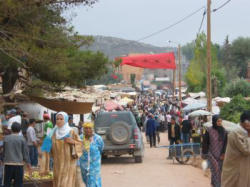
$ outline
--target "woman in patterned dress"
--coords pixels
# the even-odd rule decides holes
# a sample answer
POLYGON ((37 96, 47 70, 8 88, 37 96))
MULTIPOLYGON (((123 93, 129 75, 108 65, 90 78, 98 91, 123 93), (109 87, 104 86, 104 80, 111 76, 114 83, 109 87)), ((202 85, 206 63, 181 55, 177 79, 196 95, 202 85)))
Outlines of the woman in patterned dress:
POLYGON ((212 119, 212 127, 208 128, 203 137, 203 141, 202 148, 203 158, 208 159, 211 172, 212 176, 211 177, 211 185, 214 187, 220 187, 221 185, 221 180, 222 166, 226 149, 227 139, 227 134, 225 130, 222 125, 222 120, 218 115, 214 115, 212 119))
POLYGON ((84 130, 84 134, 81 138, 83 141, 84 148, 83 150, 83 154, 79 159, 82 176, 82 178, 86 186, 87 187, 100 187, 102 186, 101 181, 101 155, 103 150, 104 144, 102 138, 98 135, 94 133, 94 124, 90 122, 88 122, 83 125, 84 130))

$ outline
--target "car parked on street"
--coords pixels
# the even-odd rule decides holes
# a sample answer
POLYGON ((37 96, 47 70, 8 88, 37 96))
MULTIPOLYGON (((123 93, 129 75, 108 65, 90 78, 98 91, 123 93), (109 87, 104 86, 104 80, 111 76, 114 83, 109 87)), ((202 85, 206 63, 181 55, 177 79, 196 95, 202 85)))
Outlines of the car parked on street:
POLYGON ((144 151, 144 146, 142 134, 136 122, 134 115, 129 111, 119 111, 115 112, 102 112, 97 115, 95 121, 95 132, 100 135, 103 139, 105 145, 104 147, 103 156, 106 157, 110 155, 116 156, 120 156, 126 154, 131 154, 134 158, 136 163, 140 163, 143 161, 144 151))

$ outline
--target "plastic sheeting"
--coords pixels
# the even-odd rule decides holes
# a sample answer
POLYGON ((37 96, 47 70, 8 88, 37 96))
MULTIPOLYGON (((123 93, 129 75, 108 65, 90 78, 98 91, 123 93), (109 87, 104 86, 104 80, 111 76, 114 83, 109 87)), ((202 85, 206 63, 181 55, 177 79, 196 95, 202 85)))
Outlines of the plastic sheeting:
POLYGON ((193 112, 188 115, 192 117, 202 116, 206 116, 213 115, 209 112, 204 110, 197 110, 193 112))
POLYGON ((207 104, 202 102, 194 102, 196 103, 192 103, 183 108, 183 111, 187 112, 192 110, 196 110, 206 108, 207 104))
POLYGON ((189 93, 190 97, 195 98, 193 99, 198 98, 202 98, 206 96, 206 93, 204 92, 201 92, 197 93, 189 93))
MULTIPOLYGON (((222 120, 222 125, 226 130, 226 131, 230 132, 236 129, 239 125, 240 124, 236 124, 232 122, 224 120, 222 120)), ((206 128, 208 128, 212 126, 212 122, 210 121, 211 122, 207 122, 202 125, 206 128)))

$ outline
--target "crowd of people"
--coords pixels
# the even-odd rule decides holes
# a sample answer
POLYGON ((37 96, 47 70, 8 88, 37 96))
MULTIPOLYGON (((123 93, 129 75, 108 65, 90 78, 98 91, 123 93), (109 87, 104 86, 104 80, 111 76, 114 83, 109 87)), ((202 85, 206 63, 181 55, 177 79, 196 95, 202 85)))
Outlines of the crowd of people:
MULTIPOLYGON (((165 95, 159 96, 145 95, 141 95, 137 97, 137 101, 133 108, 131 109, 136 117, 138 123, 143 131, 144 131, 148 141, 150 143, 150 147, 158 147, 155 145, 160 143, 160 137, 158 133, 168 131, 168 138, 171 145, 181 143, 189 143, 191 138, 192 130, 196 129, 195 120, 191 120, 187 115, 181 113, 181 110, 177 101, 171 98, 167 98, 165 95)), ((171 155, 168 156, 171 158, 171 155)))
POLYGON ((101 187, 101 177, 100 173, 101 159, 101 155, 104 145, 102 138, 98 135, 94 133, 94 123, 90 122, 83 123, 81 128, 76 128, 69 119, 69 115, 64 112, 60 112, 56 114, 56 122, 54 126, 52 123, 49 115, 45 112, 43 116, 43 124, 44 134, 42 138, 37 138, 37 133, 35 128, 36 124, 36 119, 27 119, 27 114, 18 109, 10 109, 3 115, 0 116, 1 131, 2 129, 0 142, 1 150, 0 155, 2 161, 0 165, 0 179, 2 182, 0 186, 11 187, 13 182, 14 187, 22 187, 25 169, 29 174, 39 168, 41 175, 45 175, 49 173, 52 168, 53 172, 53 187, 64 187, 68 186, 81 187, 85 186, 90 187, 94 186, 101 187), (38 161, 40 156, 40 163, 38 161))
MULTIPOLYGON (((222 118, 218 115, 212 115, 212 126, 204 129, 203 124, 208 121, 207 117, 192 118, 188 117, 188 113, 182 114, 175 99, 167 98, 164 96, 141 95, 137 100, 138 113, 137 111, 134 116, 140 116, 140 123, 143 130, 144 130, 151 148, 152 147, 156 147, 156 142, 160 143, 159 131, 167 131, 169 143, 170 145, 184 143, 190 143, 192 135, 198 134, 200 138, 199 142, 202 146, 202 158, 208 161, 208 165, 211 172, 211 185, 214 187, 250 187, 250 170, 247 168, 250 164, 250 111, 245 111, 240 118, 240 125, 232 132, 228 136, 228 133, 222 124, 222 118)), ((168 159, 172 159, 173 156, 170 147, 168 159)), ((194 137, 192 142, 195 142, 194 137)))
MULTIPOLYGON (((35 127, 36 123, 36 119, 28 119, 28 114, 17 108, 6 111, 5 115, 0 116, 2 128, 0 133, 5 137, 0 140, 1 149, 0 156, 3 164, 0 165, 0 178, 3 182, 3 186, 9 187, 14 179, 14 186, 22 186, 23 182, 24 168, 24 163, 26 163, 26 168, 30 172, 39 166, 41 173, 46 174, 52 169, 54 174, 53 187, 80 186, 84 184, 88 187, 96 186, 101 187, 101 156, 104 145, 102 138, 94 132, 94 123, 90 122, 82 123, 81 121, 78 126, 74 125, 72 118, 64 112, 57 113, 55 124, 50 121, 50 115, 45 112, 43 116, 43 124, 44 132, 43 137, 38 138, 35 127)), ((222 125, 222 118, 218 115, 212 116, 212 127, 204 129, 202 123, 207 121, 207 119, 190 118, 187 113, 182 113, 176 100, 165 96, 158 96, 150 95, 138 95, 133 104, 128 106, 125 110, 132 110, 138 125, 147 138, 150 148, 158 147, 161 142, 160 133, 164 133, 168 135, 169 145, 180 144, 186 144, 191 142, 195 142, 192 135, 197 133, 201 137, 200 142, 202 145, 202 158, 208 160, 208 164, 211 171, 211 185, 214 187, 237 187, 250 187, 250 171, 247 169, 250 164, 250 112, 247 111, 242 114, 239 128, 229 134, 222 125)), ((170 148, 168 159, 172 159, 173 155, 170 148)))

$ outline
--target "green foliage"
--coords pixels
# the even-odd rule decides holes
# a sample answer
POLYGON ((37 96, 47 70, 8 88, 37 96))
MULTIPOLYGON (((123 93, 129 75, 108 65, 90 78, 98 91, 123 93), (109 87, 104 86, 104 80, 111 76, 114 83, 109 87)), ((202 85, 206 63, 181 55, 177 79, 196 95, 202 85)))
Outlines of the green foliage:
POLYGON ((181 50, 183 55, 187 58, 188 61, 192 60, 194 56, 195 42, 190 42, 192 43, 187 43, 186 45, 182 46, 181 50))
POLYGON ((116 59, 113 63, 114 67, 117 68, 119 67, 122 62, 122 60, 120 59, 116 59))
POLYGON ((228 83, 225 88, 225 96, 232 97, 236 95, 240 94, 244 97, 249 97, 250 95, 250 83, 247 81, 243 79, 238 79, 238 80, 228 83))
POLYGON ((206 72, 205 74, 206 66, 206 49, 205 51, 206 43, 206 38, 205 34, 202 34, 197 37, 194 50, 194 56, 190 63, 189 67, 185 76, 189 89, 189 91, 200 91, 204 89, 205 83, 204 85, 205 81, 206 72))
POLYGON ((111 84, 118 83, 122 81, 122 75, 120 74, 115 74, 115 75, 119 78, 115 79, 111 76, 114 75, 114 71, 114 70, 112 67, 108 67, 107 73, 103 75, 99 78, 94 80, 95 79, 90 79, 86 81, 86 84, 89 85, 101 84, 106 85, 111 84))
POLYGON ((228 35, 225 40, 224 44, 220 50, 220 53, 219 58, 226 70, 227 74, 227 80, 230 81, 237 79, 239 77, 244 77, 245 79, 247 72, 247 64, 250 60, 250 38, 246 38, 240 37, 232 42, 232 43, 229 42, 228 35))
POLYGON ((212 93, 214 93, 214 96, 223 96, 224 92, 224 90, 226 83, 226 73, 224 69, 220 68, 221 69, 213 69, 212 74, 211 83, 212 81, 212 93))
MULTIPOLYGON (((107 71, 106 66, 109 63, 107 58, 100 52, 94 53, 87 51, 80 51, 79 48, 83 45, 88 45, 93 41, 92 37, 79 36, 75 33, 69 23, 62 15, 69 5, 78 5, 80 2, 86 5, 90 5, 96 0, 80 0, 78 1, 66 0, 58 2, 54 0, 32 1, 26 0, 22 1, 14 0, 10 0, 6 1, 0 1, 0 72, 3 74, 11 70, 16 71, 20 67, 25 69, 33 80, 36 79, 55 85, 67 85, 65 84, 80 86, 87 79, 98 78, 107 71)), ((7 78, 4 82, 10 82, 7 78)))
POLYGON ((133 87, 135 87, 135 81, 136 75, 135 74, 131 74, 130 77, 130 81, 133 87))
POLYGON ((238 96, 234 96, 231 102, 227 104, 224 105, 221 110, 220 114, 223 119, 237 123, 239 123, 240 119, 240 115, 241 115, 243 111, 248 110, 250 110, 250 101, 245 100, 243 96, 242 98, 242 95, 236 95, 238 96))
POLYGON ((108 58, 103 55, 103 53, 99 52, 83 51, 75 50, 74 52, 70 54, 71 60, 71 61, 75 63, 70 64, 69 63, 67 68, 71 71, 68 84, 73 85, 77 84, 78 86, 82 86, 84 82, 83 81, 83 80, 96 79, 100 78, 101 76, 102 75, 107 73, 107 66, 109 62, 108 58))
POLYGON ((246 78, 247 72, 247 65, 250 60, 250 38, 246 38, 240 37, 232 42, 232 47, 231 51, 233 60, 233 64, 238 67, 239 67, 239 76, 242 77, 246 78))
MULTIPOLYGON (((206 76, 207 68, 206 63, 207 65, 206 59, 207 61, 206 46, 207 48, 206 39, 206 35, 203 33, 197 37, 194 50, 194 56, 190 63, 189 67, 185 76, 189 91, 193 91, 196 92, 200 91, 205 90, 206 86, 206 76)), ((211 48, 212 66, 211 77, 215 80, 211 83, 215 83, 212 85, 217 87, 212 90, 217 90, 217 93, 214 92, 215 95, 222 92, 222 89, 225 84, 225 80, 224 76, 225 74, 222 68, 219 68, 218 59, 218 46, 213 44, 212 44, 211 48)))
POLYGON ((227 36, 223 45, 220 49, 219 47, 219 60, 225 70, 226 76, 226 80, 229 81, 227 82, 232 81, 238 78, 239 71, 239 67, 236 66, 233 62, 233 57, 231 52, 232 48, 232 46, 229 41, 229 37, 227 36))

